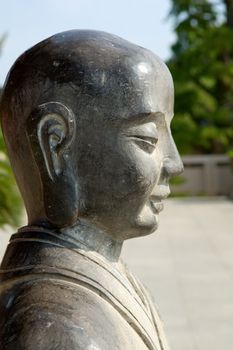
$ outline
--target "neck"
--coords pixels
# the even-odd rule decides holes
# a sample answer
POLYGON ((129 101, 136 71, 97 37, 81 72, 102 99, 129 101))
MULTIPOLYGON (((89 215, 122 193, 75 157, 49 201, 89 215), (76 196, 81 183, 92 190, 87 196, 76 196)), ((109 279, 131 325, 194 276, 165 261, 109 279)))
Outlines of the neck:
POLYGON ((28 231, 40 231, 44 232, 48 234, 56 235, 65 241, 72 242, 74 249, 81 249, 86 251, 97 252, 111 262, 118 262, 121 252, 123 241, 119 241, 114 239, 104 231, 93 225, 88 221, 81 218, 76 224, 72 226, 54 230, 40 225, 32 225, 23 227, 17 231, 21 232, 28 231))
POLYGON ((117 262, 120 256, 123 243, 123 241, 119 241, 114 239, 105 232, 97 227, 93 225, 88 221, 81 218, 78 223, 77 223, 71 227, 64 228, 60 230, 62 234, 73 239, 77 244, 78 248, 88 251, 93 251, 98 253, 103 256, 108 260, 112 262, 117 262))

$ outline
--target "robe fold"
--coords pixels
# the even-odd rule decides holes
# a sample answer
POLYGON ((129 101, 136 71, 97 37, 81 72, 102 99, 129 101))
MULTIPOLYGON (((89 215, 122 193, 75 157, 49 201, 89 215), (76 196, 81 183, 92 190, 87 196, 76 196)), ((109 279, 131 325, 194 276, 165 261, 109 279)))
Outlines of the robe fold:
POLYGON ((57 234, 46 232, 26 230, 13 235, 10 241, 1 265, 0 278, 0 350, 94 350, 168 350, 168 348, 160 319, 146 290, 126 268, 122 263, 112 263, 96 252, 86 251, 77 247, 71 239, 67 240, 57 234))

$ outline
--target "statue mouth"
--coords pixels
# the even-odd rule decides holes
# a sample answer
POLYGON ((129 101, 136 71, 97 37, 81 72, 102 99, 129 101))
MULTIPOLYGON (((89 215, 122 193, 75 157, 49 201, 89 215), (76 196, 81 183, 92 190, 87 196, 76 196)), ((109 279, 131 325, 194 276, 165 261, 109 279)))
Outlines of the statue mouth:
POLYGON ((157 214, 163 210, 164 208, 164 204, 160 201, 162 200, 156 199, 157 200, 150 199, 150 202, 152 210, 155 214, 157 214))
POLYGON ((152 210, 155 214, 157 214, 161 212, 164 208, 164 203, 163 205, 162 200, 166 199, 169 195, 170 194, 170 190, 169 186, 161 185, 156 188, 156 194, 152 194, 150 197, 150 202, 152 210))

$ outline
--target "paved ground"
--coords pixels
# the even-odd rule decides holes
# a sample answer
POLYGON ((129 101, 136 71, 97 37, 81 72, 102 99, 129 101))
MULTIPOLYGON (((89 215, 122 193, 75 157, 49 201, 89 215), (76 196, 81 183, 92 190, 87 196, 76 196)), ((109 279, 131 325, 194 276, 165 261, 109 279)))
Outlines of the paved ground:
MULTIPOLYGON (((151 292, 159 309, 165 324, 166 331, 172 350, 233 350, 233 344, 233 214, 233 202, 218 197, 218 199, 197 199, 167 200, 165 210, 161 214, 159 231, 152 236, 132 240, 126 243, 123 252, 124 259, 130 267, 147 286, 151 292)), ((8 238, 7 234, 1 234, 0 258, 8 238)))

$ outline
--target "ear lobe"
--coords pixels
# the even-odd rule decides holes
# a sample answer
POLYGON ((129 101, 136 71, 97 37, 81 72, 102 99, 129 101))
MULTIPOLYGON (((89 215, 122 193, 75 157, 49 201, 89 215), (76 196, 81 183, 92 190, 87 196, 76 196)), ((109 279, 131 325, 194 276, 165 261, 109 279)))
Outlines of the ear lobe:
POLYGON ((32 113, 27 122, 27 127, 28 135, 33 146, 39 145, 40 150, 43 156, 44 163, 49 177, 55 183, 56 178, 63 172, 63 157, 75 137, 76 128, 75 127, 75 118, 71 110, 61 103, 57 102, 50 102, 38 106, 32 113))

